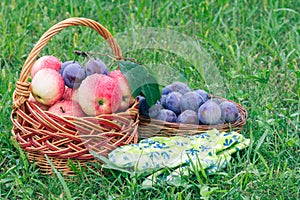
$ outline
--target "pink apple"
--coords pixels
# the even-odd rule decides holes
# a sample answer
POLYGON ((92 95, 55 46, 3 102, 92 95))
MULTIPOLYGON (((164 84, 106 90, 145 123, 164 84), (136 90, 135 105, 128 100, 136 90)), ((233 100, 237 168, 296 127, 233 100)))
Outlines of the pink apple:
POLYGON ((48 111, 56 114, 62 116, 68 116, 83 117, 84 115, 84 114, 80 106, 77 102, 74 102, 70 100, 62 100, 55 103, 55 104, 50 107, 48 111))
POLYGON ((72 100, 73 89, 66 86, 65 85, 64 95, 63 93, 62 99, 67 100, 72 100))
POLYGON ((52 105, 62 98, 62 97, 64 93, 65 87, 63 79, 58 71, 57 71, 53 69, 45 68, 40 70, 39 70, 33 78, 31 84, 31 88, 33 97, 40 103, 46 105, 52 105))
POLYGON ((120 106, 118 110, 119 111, 124 111, 134 102, 134 98, 132 96, 131 91, 127 78, 122 74, 120 70, 113 70, 115 71, 111 71, 109 75, 111 77, 115 80, 116 80, 121 89, 122 95, 122 101, 120 106))
POLYGON ((82 82, 78 90, 79 103, 83 111, 88 115, 95 115, 111 113, 116 112, 119 107, 121 103, 122 99, 122 95, 120 86, 116 82, 115 80, 108 76, 101 74, 94 74, 85 78, 82 82))
POLYGON ((30 103, 34 103, 40 108, 45 111, 49 109, 49 106, 45 105, 44 105, 40 103, 33 97, 32 93, 31 93, 28 100, 30 103))
POLYGON ((54 56, 48 55, 40 57, 37 61, 36 61, 32 67, 31 72, 31 77, 33 78, 38 71, 42 69, 47 68, 53 69, 57 71, 59 71, 61 67, 62 62, 57 58, 54 56))
POLYGON ((71 100, 77 102, 79 102, 78 95, 78 89, 68 88, 70 87, 65 86, 65 89, 62 99, 67 100, 71 100))

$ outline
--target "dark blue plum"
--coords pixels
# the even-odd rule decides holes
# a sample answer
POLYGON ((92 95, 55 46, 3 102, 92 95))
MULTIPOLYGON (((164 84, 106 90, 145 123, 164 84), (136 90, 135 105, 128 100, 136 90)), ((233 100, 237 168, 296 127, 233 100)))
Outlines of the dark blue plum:
POLYGON ((209 99, 208 94, 205 90, 198 89, 194 91, 197 93, 202 97, 203 101, 204 102, 208 100, 209 99))
POLYGON ((61 67, 59 71, 60 74, 63 75, 63 72, 66 67, 70 64, 74 64, 72 63, 80 64, 76 61, 67 61, 63 63, 62 63, 61 67))
POLYGON ((142 96, 137 96, 139 104, 138 106, 139 114, 144 116, 149 117, 149 108, 150 108, 148 104, 147 103, 146 98, 142 96))
POLYGON ((192 110, 186 110, 184 111, 178 116, 176 121, 177 123, 192 124, 199 124, 199 121, 198 116, 196 112, 192 110))
POLYGON ((70 63, 72 64, 68 64, 63 71, 63 75, 62 76, 66 86, 70 88, 75 88, 75 89, 79 87, 81 83, 86 77, 85 69, 79 64, 77 63, 70 63))
POLYGON ((181 113, 181 108, 180 103, 182 95, 178 92, 172 92, 168 94, 166 98, 166 104, 165 108, 171 110, 177 115, 181 113))
POLYGON ((164 109, 160 110, 160 111, 157 117, 158 120, 169 122, 176 122, 177 117, 175 113, 172 111, 167 109, 164 109))
POLYGON ((180 105, 181 107, 181 111, 190 110, 194 110, 192 111, 198 112, 199 107, 204 103, 204 101, 202 97, 197 93, 193 91, 194 92, 188 92, 183 95, 181 99, 180 105))
POLYGON ((98 74, 102 74, 107 75, 109 74, 109 71, 106 65, 102 60, 98 59, 91 59, 86 63, 85 68, 86 66, 86 72, 87 76, 89 76, 96 73, 98 74))
POLYGON ((164 87, 162 91, 162 95, 166 95, 172 92, 178 92, 182 94, 182 95, 186 93, 191 91, 191 90, 188 86, 187 84, 180 82, 175 82, 171 84, 164 87))
POLYGON ((235 122, 238 118, 239 120, 239 113, 238 109, 235 104, 232 104, 234 103, 227 101, 222 102, 220 105, 219 105, 221 109, 222 116, 222 120, 224 120, 226 122, 235 122))
POLYGON ((211 125, 219 123, 219 122, 221 118, 221 110, 220 106, 216 103, 213 101, 209 100, 200 106, 200 107, 198 111, 198 116, 201 123, 204 124, 211 125))

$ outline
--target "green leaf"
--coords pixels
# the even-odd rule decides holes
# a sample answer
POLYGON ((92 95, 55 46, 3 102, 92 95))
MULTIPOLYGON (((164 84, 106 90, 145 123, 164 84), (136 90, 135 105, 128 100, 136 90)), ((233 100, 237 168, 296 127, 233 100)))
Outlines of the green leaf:
POLYGON ((129 61, 120 60, 118 61, 118 65, 120 68, 121 72, 125 75, 128 80, 131 89, 133 93, 132 95, 136 98, 138 95, 142 94, 146 99, 149 106, 153 105, 160 99, 161 95, 159 88, 159 85, 155 76, 151 69, 150 69, 145 66, 140 65, 129 61))

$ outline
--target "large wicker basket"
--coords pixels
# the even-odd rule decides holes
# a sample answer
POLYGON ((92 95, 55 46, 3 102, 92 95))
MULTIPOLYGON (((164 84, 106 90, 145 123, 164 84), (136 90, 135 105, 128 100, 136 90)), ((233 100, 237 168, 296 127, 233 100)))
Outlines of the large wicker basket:
MULTIPOLYGON (((147 138, 155 136, 164 136, 169 137, 177 135, 184 136, 195 135, 200 134, 212 129, 216 129, 220 131, 233 131, 240 132, 246 123, 247 118, 248 114, 246 109, 241 105, 233 101, 224 98, 218 97, 213 97, 219 101, 223 101, 227 100, 235 104, 238 109, 239 113, 239 117, 237 121, 230 123, 221 123, 214 125, 206 125, 200 124, 202 125, 184 124, 172 123, 159 120, 155 119, 151 119, 148 117, 140 115, 139 134, 139 138, 147 138)), ((212 98, 211 96, 210 94, 210 98, 212 98)))
POLYGON ((88 117, 77 118, 75 117, 62 117, 47 111, 44 111, 34 104, 28 101, 31 91, 30 82, 28 82, 29 74, 32 67, 42 49, 47 45, 51 38, 65 28, 73 26, 85 26, 93 29, 99 33, 108 43, 114 55, 115 59, 122 59, 122 54, 119 46, 108 30, 100 24, 90 19, 82 18, 69 18, 54 25, 41 37, 30 53, 22 68, 19 79, 16 84, 16 88, 13 97, 13 109, 11 115, 11 120, 13 124, 12 134, 26 153, 30 162, 35 162, 43 174, 52 174, 52 169, 44 155, 47 155, 56 169, 60 170, 64 175, 69 175, 74 174, 67 162, 71 161, 76 165, 84 166, 87 162, 94 161, 94 157, 89 152, 90 149, 101 155, 105 156, 111 151, 119 146, 131 143, 136 143, 138 139, 137 131, 139 122, 138 109, 138 105, 137 101, 124 112, 88 117))

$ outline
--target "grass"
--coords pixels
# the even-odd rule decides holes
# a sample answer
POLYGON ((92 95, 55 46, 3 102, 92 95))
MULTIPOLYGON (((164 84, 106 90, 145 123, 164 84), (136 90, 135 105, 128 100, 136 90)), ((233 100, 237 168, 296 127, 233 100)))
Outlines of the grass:
MULTIPOLYGON (((206 187, 211 189, 210 199, 300 199, 300 160, 299 101, 300 31, 300 5, 298 1, 265 0, 261 1, 203 1, 199 0, 191 1, 102 1, 56 0, 51 2, 47 1, 3 0, 0 4, 0 78, 0 199, 163 199, 201 199, 201 191, 206 187), (74 16, 91 18, 101 23, 116 36, 125 56, 134 58, 138 61, 147 64, 157 70, 166 68, 162 75, 174 72, 172 78, 189 81, 191 87, 201 87, 212 90, 206 85, 212 85, 214 81, 222 85, 221 93, 227 98, 241 103, 249 113, 247 123, 242 133, 252 141, 249 148, 236 154, 224 171, 198 180, 197 176, 187 179, 184 187, 178 187, 162 184, 146 190, 140 186, 140 180, 122 173, 110 172, 104 177, 100 171, 93 168, 80 169, 77 176, 71 181, 64 181, 55 175, 51 177, 41 175, 36 165, 29 164, 22 152, 16 147, 11 139, 11 128, 10 115, 12 104, 12 94, 23 64, 34 45, 45 31, 57 22, 74 16), (170 29, 179 33, 177 39, 182 39, 183 34, 206 50, 208 57, 201 58, 205 64, 209 57, 223 80, 215 80, 210 77, 201 77, 188 54, 182 56, 179 49, 174 53, 167 49, 151 48, 141 50, 133 44, 133 40, 125 40, 126 33, 136 30, 136 34, 133 39, 141 37, 142 29, 150 27, 159 30, 170 29)), ((41 54, 52 54, 64 59, 72 58, 72 49, 92 50, 103 53, 108 49, 105 42, 91 30, 83 27, 65 29, 53 38, 41 54)), ((173 38, 166 32, 160 32, 160 37, 173 38)), ((173 48, 175 43, 165 45, 173 48)), ((100 170, 100 164, 96 164, 100 170)))

